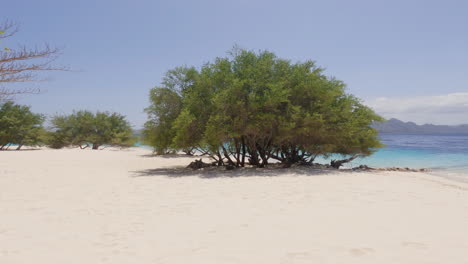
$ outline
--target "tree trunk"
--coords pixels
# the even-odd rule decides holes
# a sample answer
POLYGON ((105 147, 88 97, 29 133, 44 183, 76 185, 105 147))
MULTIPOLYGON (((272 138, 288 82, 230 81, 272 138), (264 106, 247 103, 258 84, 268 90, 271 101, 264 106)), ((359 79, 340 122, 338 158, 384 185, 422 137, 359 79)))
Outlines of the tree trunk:
POLYGON ((248 145, 247 148, 247 152, 249 153, 250 157, 248 158, 249 164, 253 166, 257 166, 258 167, 260 165, 258 153, 256 147, 257 146, 252 145, 248 145))
POLYGON ((19 145, 16 149, 16 150, 20 150, 23 145, 24 144, 19 144, 19 145))
POLYGON ((260 147, 258 147, 259 157, 260 155, 261 162, 258 162, 261 164, 257 165, 261 168, 264 168, 267 164, 268 166, 268 157, 266 155, 264 150, 260 147))
POLYGON ((235 164, 230 157, 230 156, 224 146, 222 146, 223 153, 227 160, 228 160, 228 164, 234 166, 235 166, 235 164))
POLYGON ((94 150, 98 150, 99 146, 101 145, 94 143, 93 142, 92 149, 94 150))
POLYGON ((244 137, 242 135, 241 139, 242 149, 242 155, 241 166, 244 167, 245 167, 245 163, 246 149, 244 137))
POLYGON ((239 141, 238 142, 237 138, 233 138, 235 148, 235 152, 231 152, 232 155, 235 160, 235 165, 236 167, 240 167, 241 165, 241 149, 239 141))
POLYGON ((217 151, 217 154, 216 152, 218 159, 218 166, 220 166, 224 165, 223 159, 219 151, 217 151))

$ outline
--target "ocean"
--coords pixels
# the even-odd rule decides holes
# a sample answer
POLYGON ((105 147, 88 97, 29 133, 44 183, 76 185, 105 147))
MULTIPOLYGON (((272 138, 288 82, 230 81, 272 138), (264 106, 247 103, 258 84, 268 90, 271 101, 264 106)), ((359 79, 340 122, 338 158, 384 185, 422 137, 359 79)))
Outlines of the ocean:
POLYGON ((394 167, 428 168, 434 170, 445 170, 465 172, 468 173, 468 135, 428 135, 406 134, 380 134, 381 143, 385 144, 385 148, 379 150, 371 156, 365 158, 357 159, 352 163, 365 164, 369 166, 382 167, 394 167))
POLYGON ((432 174, 451 178, 457 180, 468 182, 468 135, 448 134, 444 135, 418 134, 379 134, 381 141, 386 146, 369 157, 359 158, 350 163, 348 167, 355 167, 364 164, 373 167, 398 167, 421 168, 426 168, 430 169, 432 174))

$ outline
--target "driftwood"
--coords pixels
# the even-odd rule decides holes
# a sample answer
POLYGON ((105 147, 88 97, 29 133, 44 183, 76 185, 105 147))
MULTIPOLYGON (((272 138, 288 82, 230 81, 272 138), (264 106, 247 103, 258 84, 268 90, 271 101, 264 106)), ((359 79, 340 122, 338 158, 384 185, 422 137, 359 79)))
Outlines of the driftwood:
MULTIPOLYGON (((429 172, 430 170, 425 168, 417 169, 410 168, 406 167, 404 168, 398 167, 376 168, 370 167, 366 165, 360 165, 360 166, 352 168, 352 171, 389 171, 412 172, 429 172)), ((343 163, 349 162, 353 160, 359 156, 354 156, 344 160, 332 160, 330 165, 327 164, 309 163, 292 164, 292 166, 286 166, 287 168, 292 167, 302 166, 306 166, 318 169, 326 169, 333 168, 337 169, 342 166, 343 163)), ((210 167, 218 167, 222 166, 215 161, 210 163, 206 163, 202 161, 202 159, 195 160, 190 163, 187 167, 194 170, 202 169, 210 167)), ((229 164, 225 164, 224 166, 226 170, 234 170, 237 168, 234 166, 229 164)), ((285 167, 283 163, 281 167, 285 167)))
POLYGON ((429 172, 430 170, 425 168, 417 169, 412 169, 407 167, 405 168, 394 167, 391 167, 387 168, 380 168, 376 170, 385 171, 396 171, 413 172, 429 172))
POLYGON ((366 165, 360 165, 360 166, 352 168, 353 171, 359 170, 370 171, 392 171, 411 172, 429 172, 430 170, 425 168, 415 169, 410 168, 406 167, 405 168, 397 167, 376 168, 369 167, 366 165))
POLYGON ((370 167, 366 165, 361 165, 358 167, 352 168, 352 170, 377 170, 374 168, 370 167))
POLYGON ((200 160, 194 160, 186 167, 195 170, 201 169, 209 167, 219 167, 224 166, 226 170, 232 170, 236 169, 236 167, 232 165, 227 164, 223 165, 219 165, 218 162, 215 161, 210 163, 206 163, 201 160, 203 159, 198 159, 200 160))
POLYGON ((210 163, 206 163, 201 160, 203 159, 198 159, 200 160, 195 160, 188 165, 187 168, 192 168, 190 169, 196 170, 212 166, 212 164, 210 163))
POLYGON ((336 169, 338 169, 345 163, 350 162, 357 158, 358 156, 359 158, 359 155, 355 155, 347 159, 339 160, 331 160, 330 165, 332 167, 336 169))

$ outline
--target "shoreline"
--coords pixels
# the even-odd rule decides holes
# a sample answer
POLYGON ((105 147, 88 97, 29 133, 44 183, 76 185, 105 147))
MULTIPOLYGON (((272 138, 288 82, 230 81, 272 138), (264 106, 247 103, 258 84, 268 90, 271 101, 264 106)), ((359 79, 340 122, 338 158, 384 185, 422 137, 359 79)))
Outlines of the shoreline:
MULTIPOLYGON (((346 164, 337 171, 344 171, 363 172, 367 171, 374 172, 382 171, 407 172, 415 172, 424 173, 438 178, 442 178, 462 183, 468 183, 468 171, 458 169, 442 168, 430 168, 383 166, 385 167, 369 166, 365 164, 361 164, 354 163, 353 167, 348 166, 351 164, 346 164)), ((0 153, 5 152, 41 151, 47 150, 54 151, 68 150, 91 151, 95 151, 97 150, 85 149, 81 149, 73 147, 67 147, 60 149, 54 149, 40 146, 34 147, 28 146, 24 146, 21 150, 7 149, 0 151, 0 153)), ((97 151, 109 150, 114 151, 123 151, 140 150, 149 151, 148 156, 155 157, 162 157, 164 156, 152 155, 152 147, 145 145, 139 145, 137 146, 120 148, 118 147, 106 147, 97 151)), ((209 160, 208 156, 191 155, 193 156, 178 153, 177 156, 193 159, 200 159, 209 160)), ((318 169, 325 168, 330 164, 314 163, 313 169, 318 169)), ((277 169, 275 163, 271 163, 270 170, 272 168, 277 169)), ((293 165, 293 167, 303 167, 300 165, 293 165)), ((165 155, 169 157, 173 155, 165 155)), ((189 166, 189 163, 185 164, 189 166)))
MULTIPOLYGON (((361 164, 360 162, 352 162, 348 164, 346 162, 340 170, 367 171, 390 171, 413 172, 421 172, 426 173, 440 177, 445 177, 444 174, 450 174, 452 178, 456 178, 455 181, 463 180, 465 175, 467 178, 466 182, 468 182, 468 171, 465 171, 464 166, 461 167, 462 169, 458 167, 454 169, 442 167, 435 168, 425 167, 417 167, 379 166, 373 166, 365 164, 361 164)), ((67 147, 60 149, 54 149, 42 146, 23 146, 22 150, 9 149, 1 150, 0 152, 36 151, 45 150, 57 151, 64 150, 74 150, 89 151, 92 149, 80 149, 76 147, 67 147)), ((151 151, 150 156, 159 157, 163 156, 152 155, 152 147, 142 144, 131 147, 106 147, 98 151, 106 150, 119 151, 131 150, 133 149, 138 150, 151 151)), ((191 155, 186 155, 182 153, 175 154, 176 155, 183 157, 203 159, 208 160, 209 156, 191 155)), ((324 168, 328 166, 328 163, 314 163, 313 167, 324 168)), ((275 159, 270 165, 276 166, 277 162, 275 159)), ((301 165, 292 165, 295 166, 303 166, 301 165)), ((170 154, 165 156, 171 156, 170 154)))

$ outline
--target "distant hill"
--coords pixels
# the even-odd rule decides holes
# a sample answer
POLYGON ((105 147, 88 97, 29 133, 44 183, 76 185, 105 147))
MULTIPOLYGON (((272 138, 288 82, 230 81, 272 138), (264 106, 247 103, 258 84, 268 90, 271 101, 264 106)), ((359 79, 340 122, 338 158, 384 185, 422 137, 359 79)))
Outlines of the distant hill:
POLYGON ((430 124, 418 125, 412 122, 404 122, 397 119, 393 118, 383 123, 377 123, 372 126, 382 133, 397 133, 420 134, 468 134, 468 124, 455 126, 441 125, 434 125, 430 124))

